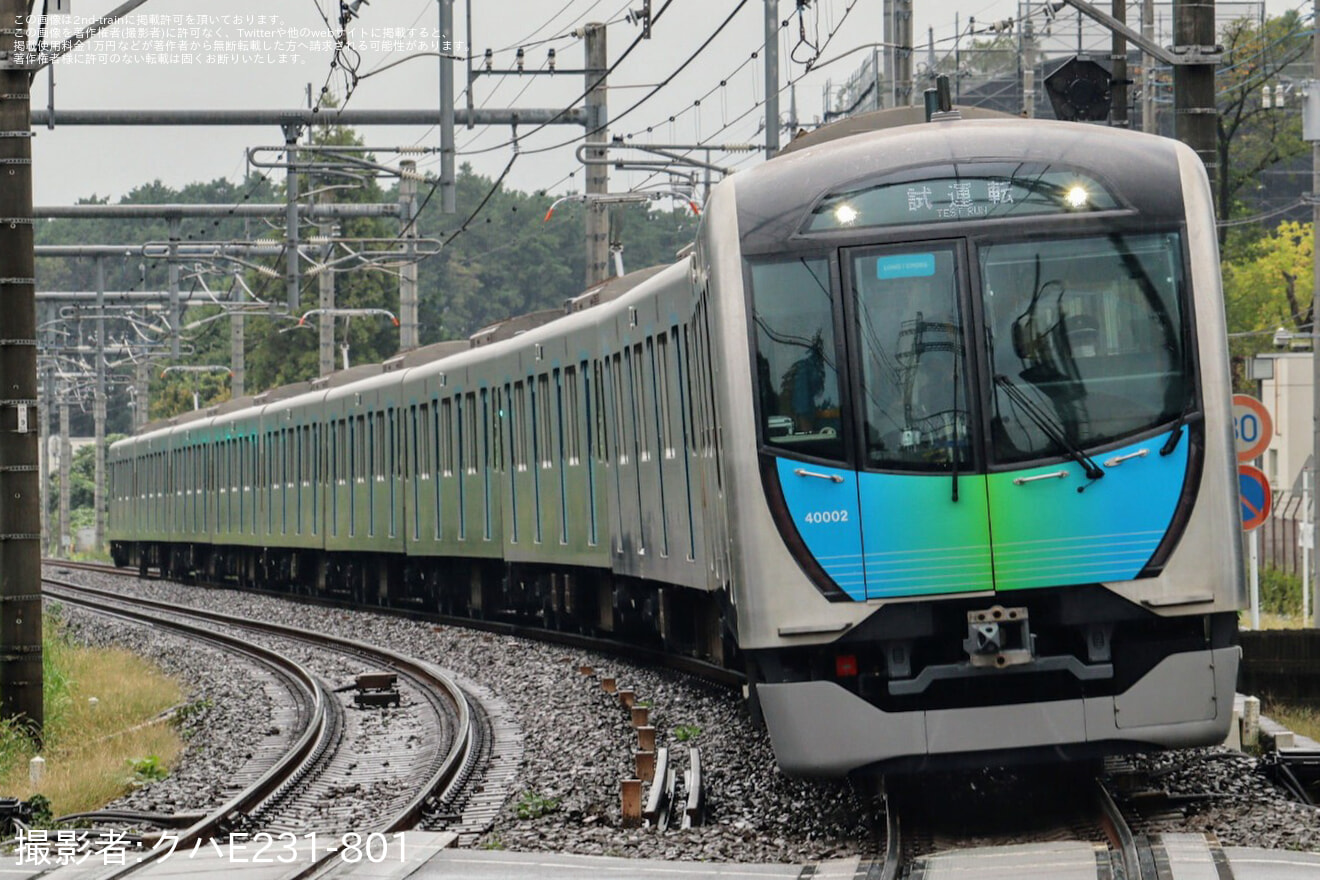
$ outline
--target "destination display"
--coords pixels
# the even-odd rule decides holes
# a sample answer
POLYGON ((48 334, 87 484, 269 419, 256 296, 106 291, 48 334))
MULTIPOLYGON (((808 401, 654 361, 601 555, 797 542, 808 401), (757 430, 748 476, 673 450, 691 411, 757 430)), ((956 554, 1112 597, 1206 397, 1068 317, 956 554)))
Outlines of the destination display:
POLYGON ((812 213, 804 231, 809 232, 869 227, 994 219, 1003 217, 1110 210, 1119 206, 1111 194, 1095 180, 1068 169, 1003 165, 995 163, 930 169, 935 175, 916 180, 886 183, 826 197, 812 213))

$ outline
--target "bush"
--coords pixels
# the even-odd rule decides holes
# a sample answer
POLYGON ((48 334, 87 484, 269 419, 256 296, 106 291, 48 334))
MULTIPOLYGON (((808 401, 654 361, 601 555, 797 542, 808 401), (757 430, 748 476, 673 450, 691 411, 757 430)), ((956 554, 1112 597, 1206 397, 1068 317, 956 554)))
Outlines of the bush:
POLYGON ((1259 587, 1260 597, 1260 608, 1264 612, 1288 616, 1300 616, 1302 608, 1302 585, 1300 577, 1275 568, 1265 568, 1261 570, 1259 587))

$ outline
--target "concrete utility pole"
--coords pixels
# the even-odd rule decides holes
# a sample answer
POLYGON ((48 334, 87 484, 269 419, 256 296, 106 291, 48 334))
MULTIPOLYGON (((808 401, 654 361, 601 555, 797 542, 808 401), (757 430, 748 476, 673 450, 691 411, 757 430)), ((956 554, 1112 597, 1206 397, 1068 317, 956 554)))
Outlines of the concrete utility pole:
MULTIPOLYGON (((1181 64, 1174 67, 1175 137, 1195 150, 1205 165, 1218 204, 1217 116, 1214 75, 1216 63, 1212 62, 1181 64)), ((1211 52, 1215 44, 1215 0, 1174 0, 1174 47, 1186 53, 1202 54, 1211 52)))
POLYGON ((286 144, 287 165, 286 184, 286 283, 287 310, 291 314, 301 314, 300 303, 298 203, 299 183, 296 165, 296 146, 303 127, 291 124, 283 126, 286 144))
MULTIPOLYGON (((587 159, 604 159, 607 150, 594 147, 608 142, 607 82, 605 73, 608 68, 606 25, 599 23, 588 23, 584 28, 586 51, 585 77, 588 91, 584 102, 589 120, 586 138, 588 146, 587 159)), ((609 245, 608 238, 609 221, 608 207, 593 200, 591 196, 602 196, 608 193, 608 166, 602 163, 586 165, 586 260, 585 285, 590 287, 608 278, 609 245)))
POLYGON ((45 366, 41 371, 41 382, 39 392, 38 424, 39 428, 38 456, 40 505, 41 511, 41 543, 42 553, 47 553, 50 545, 50 524, 46 501, 50 496, 49 450, 51 445, 52 433, 51 428, 53 371, 50 366, 45 366))
POLYGON ((0 280, 0 299, 3 303, 0 337, 0 715, 30 726, 39 737, 44 723, 43 701, 40 506, 38 467, 36 319, 33 237, 29 69, 13 61, 26 55, 28 4, 25 0, 0 0, 0 47, 5 53, 0 68, 0 155, 7 169, 0 185, 0 280))
POLYGON ((416 163, 411 160, 400 161, 399 198, 399 213, 401 225, 401 240, 404 246, 404 263, 400 268, 399 285, 400 307, 399 311, 400 329, 400 350, 406 351, 419 346, 418 266, 416 260, 416 244, 418 236, 415 220, 417 184, 416 163))
MULTIPOLYGON (((1112 94, 1111 124, 1116 127, 1129 127, 1127 107, 1128 103, 1128 93, 1127 42, 1121 31, 1116 29, 1111 32, 1112 36, 1111 47, 1111 79, 1113 83, 1112 94)), ((1125 24, 1127 0, 1112 0, 1112 15, 1121 23, 1125 24)))
POLYGON ((67 557, 72 541, 72 533, 70 521, 70 484, 72 449, 70 433, 69 403, 68 399, 69 387, 64 382, 59 395, 60 437, 59 453, 60 493, 59 503, 60 519, 60 535, 58 556, 63 558, 67 557))
POLYGON ((136 363, 135 367, 134 386, 135 391, 134 396, 133 428, 134 432, 140 431, 149 421, 149 394, 150 364, 144 355, 142 360, 136 363))
MULTIPOLYGON (((231 370, 231 398, 236 399, 245 395, 245 317, 240 308, 230 312, 231 370)), ((241 303, 245 301, 245 290, 238 280, 239 271, 236 267, 230 298, 231 303, 241 303)))
MULTIPOLYGON (((1320 303, 1320 259, 1313 259, 1313 303, 1312 336, 1313 396, 1313 460, 1316 472, 1320 472, 1320 328, 1320 321, 1316 320, 1315 304, 1320 303)), ((1313 254, 1320 254, 1320 214, 1320 140, 1312 141, 1312 160, 1313 166, 1311 196, 1313 211, 1313 254)), ((1312 583, 1313 596, 1311 604, 1314 626, 1320 627, 1320 552, 1312 552, 1312 560, 1315 567, 1312 583)), ((1320 34, 1313 35, 1313 78, 1320 77, 1320 34)), ((1313 481, 1312 485, 1317 488, 1312 494, 1312 504, 1320 495, 1320 483, 1313 481)), ((1313 14, 1320 15, 1320 0, 1315 0, 1313 14)), ((1312 515, 1312 523, 1320 523, 1320 516, 1312 515)), ((1314 79, 1310 88, 1317 88, 1314 79)))
POLYGON ((1023 24, 1020 40, 1020 49, 1022 72, 1023 90, 1021 114, 1028 118, 1034 118, 1036 101, 1035 72, 1036 57, 1034 28, 1032 19, 1028 18, 1023 24))
MULTIPOLYGON (((1156 83, 1155 72, 1156 59, 1148 52, 1144 52, 1142 58, 1142 131, 1152 134, 1158 130, 1156 117, 1155 90, 1156 83)), ((1154 9, 1154 0, 1142 0, 1142 34, 1148 44, 1153 44, 1155 40, 1154 9)))
MULTIPOLYGON (((171 356, 175 358, 181 357, 181 342, 179 330, 181 325, 181 314, 179 302, 180 292, 180 266, 178 260, 178 247, 181 235, 181 220, 177 217, 173 217, 168 221, 169 249, 168 277, 170 297, 169 321, 171 329, 171 356)), ((103 282, 98 289, 104 290, 103 282)))
POLYGON ((912 0, 894 0, 895 4, 894 16, 896 28, 895 40, 898 44, 895 60, 895 81, 898 91, 895 106, 908 106, 916 103, 915 98, 919 92, 913 79, 913 25, 912 0))
MULTIPOLYGON (((336 295, 334 272, 328 268, 318 274, 318 307, 324 311, 318 316, 318 328, 319 336, 318 359, 319 376, 324 377, 334 372, 334 343, 335 321, 333 314, 336 295)), ((318 232, 327 242, 323 247, 321 259, 328 262, 333 252, 334 226, 328 224, 318 225, 318 232)))
MULTIPOLYGON (((440 60, 440 81, 439 86, 441 153, 439 190, 441 197, 441 212, 448 214, 456 213, 455 141, 454 74, 452 52, 442 52, 440 60)), ((441 40, 453 42, 454 27, 453 0, 439 0, 439 28, 441 40)), ((469 101, 472 96, 469 89, 469 101)))
POLYGON ((764 33, 765 43, 764 47, 765 111, 764 125, 765 129, 765 150, 767 159, 774 158, 779 149, 779 74, 778 33, 779 29, 778 0, 765 0, 764 33))
MULTIPOLYGON (((105 338, 105 311, 103 299, 105 288, 104 258, 98 258, 95 262, 99 297, 96 324, 96 357, 94 405, 94 546, 99 552, 104 545, 105 521, 105 436, 107 400, 105 338)), ((174 305, 172 312, 177 310, 177 294, 171 298, 174 305)), ((178 336, 177 332, 173 334, 177 346, 178 336)))

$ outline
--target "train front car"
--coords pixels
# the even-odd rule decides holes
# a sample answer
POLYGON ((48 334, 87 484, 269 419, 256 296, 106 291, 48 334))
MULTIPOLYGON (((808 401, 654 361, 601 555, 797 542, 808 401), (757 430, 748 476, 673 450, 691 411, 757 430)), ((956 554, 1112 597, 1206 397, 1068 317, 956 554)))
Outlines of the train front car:
POLYGON ((693 265, 722 333, 720 397, 736 632, 782 769, 802 776, 1084 756, 1137 749, 1191 746, 1223 740, 1230 721, 1238 659, 1237 612, 1244 604, 1224 320, 1210 190, 1195 153, 1171 140, 1094 126, 1010 119, 940 121, 848 137, 785 155, 725 184, 710 205, 693 265))

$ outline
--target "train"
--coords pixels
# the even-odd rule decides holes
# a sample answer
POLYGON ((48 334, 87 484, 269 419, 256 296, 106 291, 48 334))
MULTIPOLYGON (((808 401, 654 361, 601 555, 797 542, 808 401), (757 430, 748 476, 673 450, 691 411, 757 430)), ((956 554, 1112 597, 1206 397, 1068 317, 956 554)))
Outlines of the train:
POLYGON ((804 136, 777 157, 714 186, 692 244, 674 263, 613 278, 554 309, 499 323, 470 337, 159 423, 109 449, 109 536, 114 562, 179 577, 610 635, 744 670, 749 709, 764 722, 781 770, 802 777, 864 776, 958 765, 1069 759, 1221 742, 1230 724, 1239 656, 1236 621, 1245 602, 1230 404, 1231 383, 1211 190, 1199 157, 1177 141, 1120 129, 1020 118, 962 118, 955 111, 911 124, 804 136))

